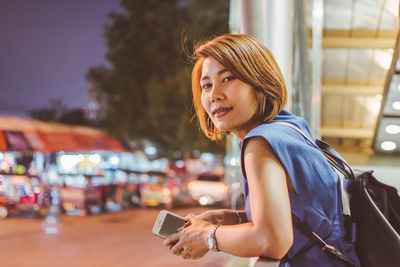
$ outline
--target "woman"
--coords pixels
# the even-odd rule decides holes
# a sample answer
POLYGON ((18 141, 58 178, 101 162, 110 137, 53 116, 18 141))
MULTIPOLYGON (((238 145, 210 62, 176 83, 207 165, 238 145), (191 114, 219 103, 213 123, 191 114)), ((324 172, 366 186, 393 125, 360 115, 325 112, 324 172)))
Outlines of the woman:
POLYGON ((273 122, 288 122, 298 127, 311 138, 310 130, 305 120, 294 116, 283 109, 287 95, 283 77, 273 57, 265 46, 256 39, 248 35, 236 35, 226 34, 200 45, 195 52, 197 60, 192 73, 192 87, 194 104, 201 128, 208 138, 214 140, 219 139, 225 132, 230 132, 240 138, 242 166, 246 202, 245 211, 217 210, 208 211, 198 216, 192 214, 185 217, 189 222, 185 229, 169 237, 165 242, 175 254, 180 255, 185 259, 198 259, 210 250, 219 251, 242 257, 263 257, 281 260, 281 265, 292 266, 342 266, 341 262, 326 255, 310 240, 295 228, 292 223, 292 213, 305 223, 329 244, 334 246, 346 255, 357 261, 353 245, 345 235, 339 179, 321 153, 307 142, 303 136, 288 126, 273 122))

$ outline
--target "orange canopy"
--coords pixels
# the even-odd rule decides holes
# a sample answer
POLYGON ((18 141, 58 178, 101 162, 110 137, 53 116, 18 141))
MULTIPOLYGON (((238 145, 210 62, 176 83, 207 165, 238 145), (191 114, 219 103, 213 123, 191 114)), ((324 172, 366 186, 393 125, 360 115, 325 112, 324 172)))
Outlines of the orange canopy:
POLYGON ((11 150, 22 150, 30 148, 37 151, 48 152, 55 152, 59 151, 72 152, 87 152, 97 150, 103 150, 122 151, 123 148, 118 140, 110 136, 105 132, 101 130, 89 127, 81 126, 72 126, 64 124, 52 122, 46 122, 30 119, 25 119, 9 116, 0 116, 0 151, 11 150), (10 141, 13 141, 15 145, 12 146, 10 141), (11 137, 13 140, 6 139, 11 137))
POLYGON ((7 146, 6 141, 2 132, 0 130, 0 151, 5 151, 7 150, 7 146))

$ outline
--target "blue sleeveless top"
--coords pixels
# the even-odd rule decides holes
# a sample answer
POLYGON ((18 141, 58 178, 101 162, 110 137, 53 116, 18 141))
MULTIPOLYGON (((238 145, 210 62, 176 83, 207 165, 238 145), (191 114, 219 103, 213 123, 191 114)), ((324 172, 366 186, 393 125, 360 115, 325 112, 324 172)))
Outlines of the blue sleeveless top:
MULTIPOLYGON (((251 130, 243 140, 243 144, 252 137, 262 137, 266 139, 286 171, 294 187, 296 193, 289 192, 291 212, 303 221, 327 243, 335 247, 347 256, 358 262, 353 245, 354 240, 348 240, 344 226, 344 217, 342 209, 341 189, 338 175, 329 164, 321 152, 314 147, 299 133, 286 125, 265 123, 258 126, 251 130)), ((321 251, 311 240, 294 227, 294 239, 292 247, 281 261, 280 266, 345 266, 345 265, 321 251)), ((283 110, 272 120, 292 123, 300 129, 313 140, 311 132, 306 121, 283 110)), ((244 159, 244 153, 242 149, 241 154, 242 171, 244 178, 245 209, 248 221, 251 221, 251 215, 248 185, 245 172, 244 159)))

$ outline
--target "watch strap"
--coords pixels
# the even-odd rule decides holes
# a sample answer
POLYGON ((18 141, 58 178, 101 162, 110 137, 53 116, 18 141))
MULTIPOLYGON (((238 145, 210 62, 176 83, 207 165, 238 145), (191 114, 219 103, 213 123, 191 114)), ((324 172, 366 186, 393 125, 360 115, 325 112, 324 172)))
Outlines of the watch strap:
POLYGON ((213 241, 213 245, 212 250, 216 252, 220 252, 220 250, 219 250, 217 241, 216 236, 216 231, 220 225, 221 224, 218 224, 216 225, 212 227, 211 227, 209 235, 212 239, 213 241))

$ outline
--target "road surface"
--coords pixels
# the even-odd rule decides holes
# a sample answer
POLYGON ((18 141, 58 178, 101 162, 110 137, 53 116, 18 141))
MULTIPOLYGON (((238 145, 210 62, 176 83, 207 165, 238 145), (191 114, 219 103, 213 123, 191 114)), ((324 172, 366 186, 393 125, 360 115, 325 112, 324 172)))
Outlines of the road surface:
MULTIPOLYGON (((62 215, 52 216, 42 219, 12 217, 0 221, 0 266, 11 267, 84 266, 96 267, 137 266, 146 267, 169 266, 187 266, 222 267, 232 258, 228 255, 223 253, 208 252, 201 260, 184 260, 180 257, 174 255, 162 244, 162 239, 152 234, 152 227, 160 209, 135 209, 112 213, 103 214, 85 217, 62 215)), ((174 212, 183 216, 189 213, 199 213, 205 209, 199 208, 176 209, 174 212)))

